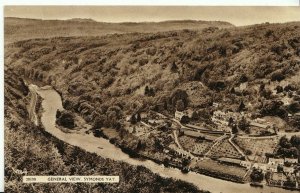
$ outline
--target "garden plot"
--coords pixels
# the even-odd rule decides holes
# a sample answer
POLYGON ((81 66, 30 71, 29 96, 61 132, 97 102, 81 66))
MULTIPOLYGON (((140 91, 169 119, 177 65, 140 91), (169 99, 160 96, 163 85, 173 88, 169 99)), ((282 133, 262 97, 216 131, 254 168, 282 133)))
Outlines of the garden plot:
POLYGON ((190 137, 186 136, 181 136, 179 139, 179 143, 181 144, 184 149, 196 155, 202 155, 212 146, 213 142, 205 140, 198 140, 195 138, 190 137))
POLYGON ((242 155, 236 150, 234 146, 231 145, 227 139, 224 139, 220 142, 219 142, 213 146, 211 150, 208 155, 210 157, 223 157, 234 158, 238 159, 242 158, 242 155))
POLYGON ((277 137, 261 138, 262 139, 256 138, 246 138, 238 137, 234 139, 234 141, 240 148, 244 150, 245 153, 249 155, 249 159, 256 162, 266 162, 266 158, 265 154, 268 153, 273 153, 277 145, 279 140, 277 137))
POLYGON ((213 144, 213 142, 205 141, 201 141, 203 142, 196 143, 193 148, 192 151, 193 154, 200 155, 204 155, 209 149, 213 144))

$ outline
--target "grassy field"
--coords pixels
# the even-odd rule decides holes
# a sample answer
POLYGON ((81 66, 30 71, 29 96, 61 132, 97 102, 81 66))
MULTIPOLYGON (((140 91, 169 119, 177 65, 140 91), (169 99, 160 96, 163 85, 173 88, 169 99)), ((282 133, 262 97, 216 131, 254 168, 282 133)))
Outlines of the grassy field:
POLYGON ((202 161, 194 162, 192 165, 193 169, 195 167, 196 170, 203 171, 207 171, 219 177, 220 178, 222 178, 222 176, 230 180, 231 179, 242 180, 247 171, 246 169, 238 166, 234 166, 225 164, 222 164, 216 161, 210 160, 204 160, 202 161))

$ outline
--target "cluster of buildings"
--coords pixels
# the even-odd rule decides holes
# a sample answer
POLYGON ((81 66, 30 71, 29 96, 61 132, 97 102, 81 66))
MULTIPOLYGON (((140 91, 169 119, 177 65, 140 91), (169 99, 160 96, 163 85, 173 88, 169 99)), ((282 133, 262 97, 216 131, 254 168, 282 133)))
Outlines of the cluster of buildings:
POLYGON ((232 158, 228 158, 222 157, 223 158, 219 158, 218 161, 222 163, 224 163, 236 165, 249 169, 251 168, 252 164, 251 162, 237 159, 232 158))
POLYGON ((224 112, 225 111, 215 110, 212 117, 212 121, 222 130, 231 132, 231 128, 229 127, 230 121, 232 121, 236 123, 243 118, 250 119, 251 115, 250 113, 246 113, 242 112, 241 113, 228 111, 224 112))
POLYGON ((267 169, 272 172, 270 177, 267 181, 270 186, 289 187, 295 188, 299 188, 299 186, 297 182, 297 177, 299 180, 300 175, 300 171, 295 171, 295 167, 294 166, 298 165, 298 159, 294 159, 288 158, 283 159, 269 158, 269 161, 267 165, 267 169), (287 166, 287 162, 289 166, 288 168, 287 166))
POLYGON ((265 172, 268 171, 274 172, 278 172, 278 166, 281 166, 283 172, 291 174, 294 173, 294 166, 298 164, 298 159, 286 158, 285 159, 281 158, 269 158, 269 159, 268 163, 253 163, 253 166, 252 163, 250 161, 238 160, 240 159, 227 158, 221 157, 223 158, 219 158, 218 161, 229 164, 238 165, 245 168, 250 169, 251 167, 256 169, 260 169, 265 172), (290 165, 289 167, 284 165, 286 164, 284 163, 289 163, 290 165))
POLYGON ((217 127, 225 131, 231 131, 231 129, 229 126, 229 125, 231 121, 235 123, 236 123, 242 119, 243 118, 250 121, 249 122, 250 126, 255 127, 262 129, 268 130, 268 131, 272 132, 274 131, 273 127, 275 127, 269 122, 264 119, 260 118, 257 118, 253 120, 251 118, 251 114, 242 112, 241 113, 237 112, 233 112, 229 111, 224 112, 219 110, 215 110, 212 117, 212 121, 219 126, 217 127))
POLYGON ((293 173, 294 171, 294 166, 298 164, 298 160, 296 157, 295 159, 291 158, 269 158, 268 163, 254 163, 253 166, 254 168, 263 170, 264 171, 278 172, 278 167, 281 167, 283 172, 288 173, 293 173), (285 166, 285 164, 290 164, 290 166, 285 166))

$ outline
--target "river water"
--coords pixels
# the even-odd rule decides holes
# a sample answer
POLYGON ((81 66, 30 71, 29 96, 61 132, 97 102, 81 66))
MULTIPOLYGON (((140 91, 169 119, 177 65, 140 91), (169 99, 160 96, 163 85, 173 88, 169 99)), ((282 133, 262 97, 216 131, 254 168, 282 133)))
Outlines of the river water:
POLYGON ((84 149, 89 152, 95 153, 102 157, 118 161, 123 161, 132 165, 141 165, 164 177, 171 177, 195 184, 200 189, 207 190, 214 193, 262 193, 295 193, 295 191, 291 191, 273 187, 264 186, 264 188, 258 188, 252 187, 248 184, 240 184, 211 177, 192 172, 187 173, 189 174, 183 174, 179 169, 173 168, 167 168, 152 161, 146 159, 145 161, 131 158, 120 150, 120 149, 110 143, 106 139, 94 137, 92 134, 65 133, 56 127, 55 122, 57 109, 63 109, 60 95, 55 90, 50 88, 44 89, 33 86, 37 92, 43 99, 42 106, 44 110, 41 119, 41 121, 44 126, 46 131, 61 140, 67 143, 84 149))

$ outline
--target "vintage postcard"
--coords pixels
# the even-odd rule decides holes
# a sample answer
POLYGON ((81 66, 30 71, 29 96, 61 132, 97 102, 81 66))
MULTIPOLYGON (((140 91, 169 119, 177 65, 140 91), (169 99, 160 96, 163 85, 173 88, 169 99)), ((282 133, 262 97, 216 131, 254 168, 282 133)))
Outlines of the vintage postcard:
POLYGON ((300 191, 300 7, 253 7, 165 6, 4 6, 4 51, 5 193, 22 193, 84 193, 234 193, 290 193, 300 191))

